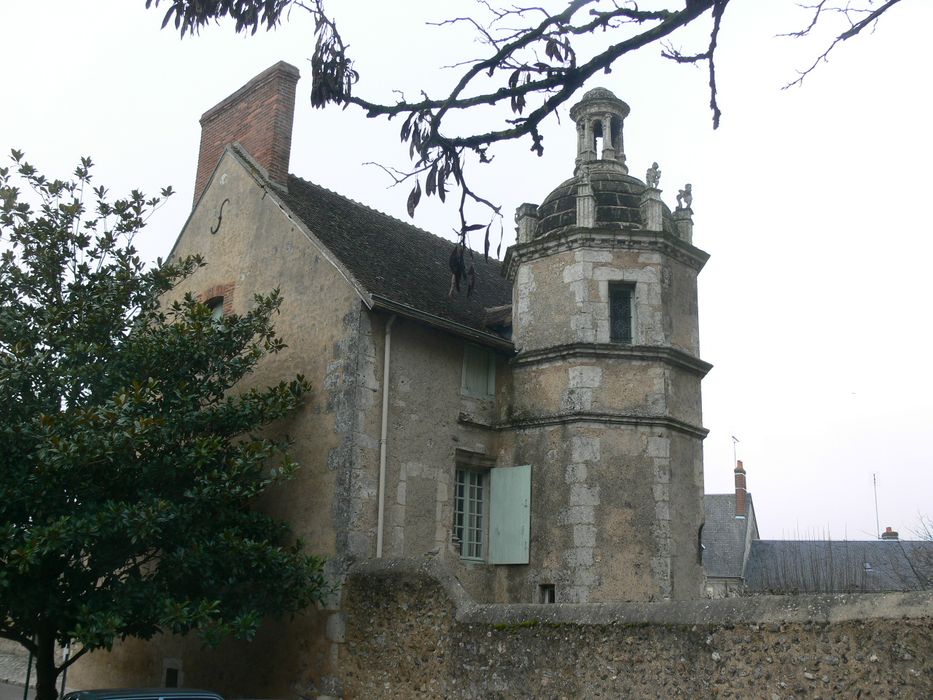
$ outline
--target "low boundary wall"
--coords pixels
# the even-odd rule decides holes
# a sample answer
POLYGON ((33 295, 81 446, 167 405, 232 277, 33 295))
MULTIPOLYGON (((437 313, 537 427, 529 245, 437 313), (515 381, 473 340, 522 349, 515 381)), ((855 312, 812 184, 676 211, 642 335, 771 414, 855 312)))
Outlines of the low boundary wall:
POLYGON ((716 697, 781 699, 794 697, 821 698, 878 697, 933 698, 933 592, 804 596, 777 596, 648 603, 522 605, 474 603, 439 561, 380 560, 353 567, 344 585, 341 609, 327 625, 340 670, 330 692, 356 698, 639 698, 716 697))

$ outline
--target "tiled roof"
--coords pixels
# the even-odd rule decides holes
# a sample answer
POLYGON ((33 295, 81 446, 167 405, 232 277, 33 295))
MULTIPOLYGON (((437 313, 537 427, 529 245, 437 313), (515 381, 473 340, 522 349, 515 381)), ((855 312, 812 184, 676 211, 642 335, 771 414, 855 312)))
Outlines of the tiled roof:
MULTIPOLYGON (((706 577, 739 578, 743 577, 743 567, 746 539, 749 525, 754 526, 754 512, 750 493, 747 499, 749 514, 745 519, 736 519, 735 514, 735 494, 707 494, 704 498, 705 521, 702 533, 702 543, 704 547, 702 559, 706 577)), ((756 530, 752 536, 757 537, 756 530)))
POLYGON ((511 284, 502 276, 500 262, 491 258, 485 262, 481 253, 475 253, 473 260, 477 275, 475 288, 468 298, 465 288, 449 297, 451 278, 448 261, 455 244, 291 174, 288 183, 288 192, 280 195, 288 207, 370 293, 451 322, 486 332, 486 309, 511 304, 511 284))
POLYGON ((746 591, 753 593, 821 593, 907 591, 933 588, 933 542, 917 542, 894 540, 852 541, 780 541, 758 540, 752 543, 746 570, 746 591))

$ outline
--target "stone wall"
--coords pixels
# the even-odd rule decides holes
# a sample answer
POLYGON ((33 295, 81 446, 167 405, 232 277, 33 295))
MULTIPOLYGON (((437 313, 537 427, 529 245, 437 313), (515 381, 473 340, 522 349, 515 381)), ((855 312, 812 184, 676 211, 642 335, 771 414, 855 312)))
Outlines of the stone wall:
POLYGON ((412 698, 666 698, 687 697, 778 698, 933 697, 933 592, 837 596, 760 597, 743 599, 583 605, 473 605, 451 576, 430 560, 415 564, 398 561, 375 562, 353 570, 344 588, 342 639, 339 662, 343 696, 359 698, 399 697, 412 698))

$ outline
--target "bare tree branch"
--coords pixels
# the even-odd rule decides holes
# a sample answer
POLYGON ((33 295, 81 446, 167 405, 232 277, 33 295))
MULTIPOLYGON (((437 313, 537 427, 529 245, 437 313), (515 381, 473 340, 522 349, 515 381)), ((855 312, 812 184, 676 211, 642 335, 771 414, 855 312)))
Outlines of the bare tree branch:
MULTIPOLYGON (((490 208, 493 218, 501 218, 500 209, 469 186, 464 177, 465 158, 488 163, 492 146, 505 141, 530 137, 532 152, 543 154, 541 124, 598 72, 609 72, 622 57, 660 43, 662 56, 684 65, 706 62, 713 127, 718 128, 722 115, 718 102, 716 56, 724 12, 731 0, 667 0, 668 8, 644 10, 633 0, 561 0, 558 10, 533 4, 497 4, 495 0, 475 0, 478 11, 428 23, 435 28, 468 25, 477 33, 480 54, 446 67, 460 71, 451 89, 440 99, 422 92, 420 99, 407 99, 399 91, 397 101, 384 103, 355 93, 359 76, 333 16, 326 13, 325 0, 218 0, 213 4, 195 0, 147 0, 147 6, 169 5, 164 21, 173 21, 182 34, 195 33, 210 20, 231 15, 237 22, 236 31, 255 31, 258 26, 275 27, 286 8, 298 7, 310 13, 315 23, 316 42, 312 58, 312 103, 316 108, 334 104, 359 107, 368 117, 403 118, 399 139, 409 145, 410 169, 383 168, 396 183, 415 180, 407 201, 412 217, 422 195, 446 200, 447 191, 459 189, 460 246, 464 247, 467 232, 482 226, 470 223, 464 208, 471 202, 490 208), (514 116, 487 130, 452 129, 448 115, 482 106, 509 106, 514 116), (675 50, 670 42, 680 32, 710 12, 709 38, 705 51, 694 53, 675 50)), ((830 15, 849 22, 818 58, 785 87, 799 84, 841 43, 859 34, 901 0, 814 0, 800 6, 810 14, 804 28, 781 36, 806 37, 830 15)))
POLYGON ((798 38, 807 36, 819 21, 821 14, 827 12, 834 12, 842 14, 850 23, 849 28, 837 35, 824 52, 817 57, 809 67, 802 71, 798 71, 798 78, 782 87, 786 89, 796 85, 801 85, 806 77, 822 62, 827 62, 829 55, 838 44, 856 36, 879 19, 881 15, 901 1, 899 0, 888 0, 882 5, 871 11, 866 8, 854 8, 849 5, 842 7, 825 7, 826 0, 822 0, 818 5, 807 7, 814 10, 814 15, 808 27, 800 31, 778 35, 798 38), (852 22, 852 15, 868 14, 857 21, 852 22))

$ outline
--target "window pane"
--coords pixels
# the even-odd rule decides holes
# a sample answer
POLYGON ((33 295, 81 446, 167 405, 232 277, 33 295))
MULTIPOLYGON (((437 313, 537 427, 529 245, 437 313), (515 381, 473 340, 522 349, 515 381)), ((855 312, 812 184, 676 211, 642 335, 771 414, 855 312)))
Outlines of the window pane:
POLYGON ((454 535, 459 541, 461 546, 460 553, 463 558, 478 559, 483 558, 484 523, 484 505, 483 498, 484 472, 465 470, 457 470, 455 480, 454 529, 454 535))
POLYGON ((632 308, 633 288, 628 285, 618 285, 614 284, 609 286, 610 318, 610 338, 611 342, 632 343, 632 308))

